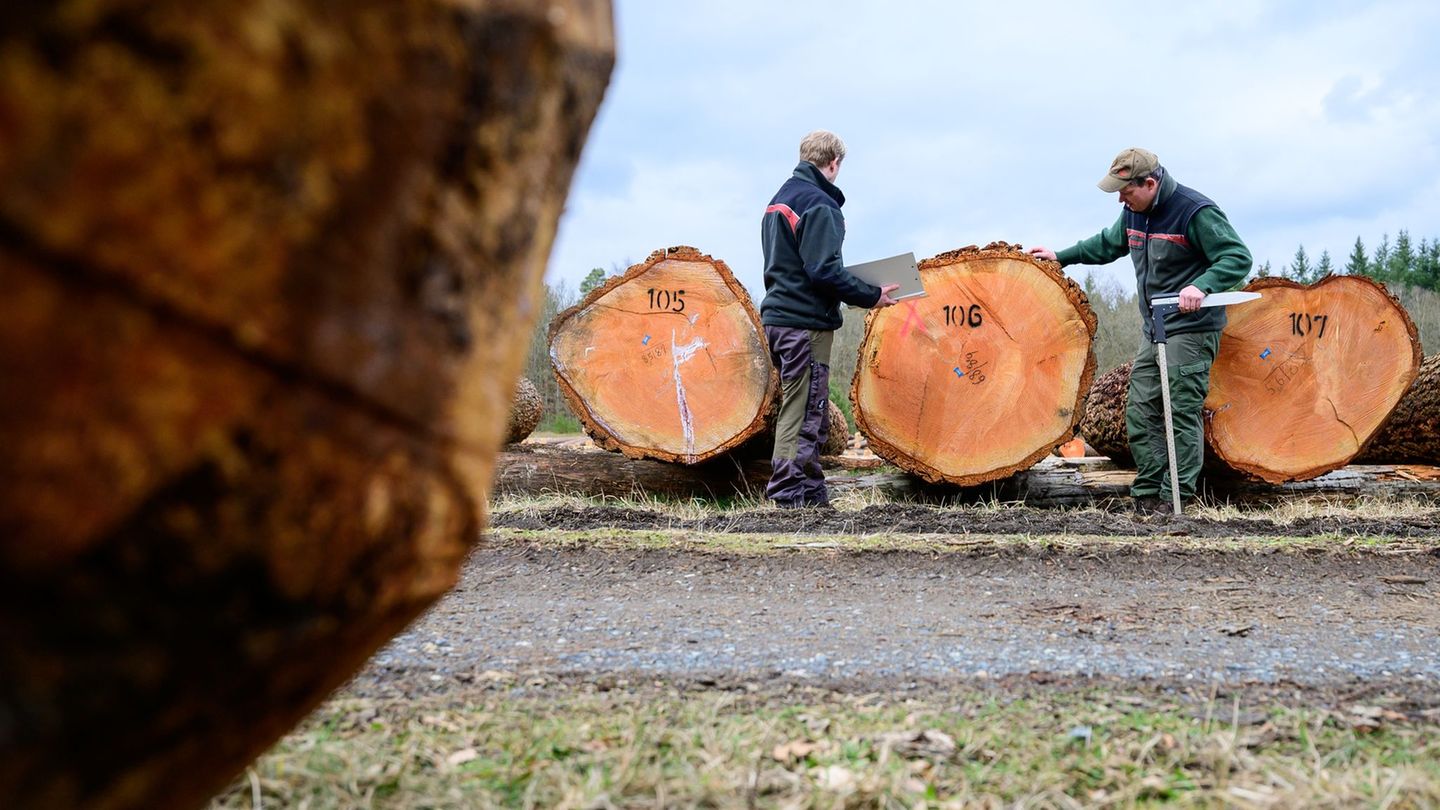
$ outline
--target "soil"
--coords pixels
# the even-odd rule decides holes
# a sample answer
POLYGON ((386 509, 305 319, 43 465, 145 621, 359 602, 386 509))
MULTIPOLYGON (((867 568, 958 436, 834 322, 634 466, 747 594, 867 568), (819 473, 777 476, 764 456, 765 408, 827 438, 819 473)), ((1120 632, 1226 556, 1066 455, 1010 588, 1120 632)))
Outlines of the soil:
POLYGON ((472 554, 457 589, 381 652, 351 687, 358 692, 444 690, 491 678, 593 683, 630 679, 712 684, 754 682, 889 692, 923 683, 933 686, 1083 681, 1313 690, 1333 694, 1383 687, 1402 694, 1435 696, 1440 682, 1440 538, 1436 518, 1376 520, 1317 518, 1281 526, 1261 518, 1221 521, 1027 509, 973 510, 890 505, 853 512, 761 510, 686 522, 646 510, 598 507, 498 516, 496 526, 552 530, 608 527, 807 534, 870 532, 1160 536, 1154 543, 1107 548, 1077 543, 1065 548, 1001 545, 982 539, 944 551, 856 552, 802 548, 762 556, 676 550, 561 549, 510 538, 491 538, 472 554), (1364 544, 1335 544, 1336 550, 1227 552, 1197 549, 1172 538, 1256 535, 1406 537, 1415 541, 1367 551, 1364 544))

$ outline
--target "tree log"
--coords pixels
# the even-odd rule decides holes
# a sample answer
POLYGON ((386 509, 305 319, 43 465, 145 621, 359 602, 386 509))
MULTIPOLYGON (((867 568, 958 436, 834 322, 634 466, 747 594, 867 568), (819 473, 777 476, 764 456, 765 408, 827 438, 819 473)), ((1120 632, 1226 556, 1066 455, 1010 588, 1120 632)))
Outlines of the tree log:
POLYGON ((1089 445, 1098 453, 1109 458, 1118 465, 1133 467, 1134 461, 1129 449, 1125 416, 1132 363, 1125 363, 1109 371, 1097 378, 1087 397, 1084 414, 1079 424, 1079 431, 1089 445))
POLYGON ((524 440, 535 430, 542 418, 544 410, 542 397, 534 383, 522 376, 518 379, 507 422, 505 444, 517 443, 524 440))
MULTIPOLYGON (((1129 492, 1135 471, 1118 469, 1105 460, 1085 459, 1069 460, 1051 457, 1007 478, 968 489, 926 484, 911 476, 888 470, 833 471, 826 479, 833 498, 856 492, 879 493, 888 498, 943 505, 977 503, 1011 502, 1033 507, 1079 507, 1120 502, 1128 509, 1129 492)), ((1309 480, 1276 485, 1235 476, 1206 480, 1205 500, 1241 504, 1277 504, 1293 498, 1322 497, 1328 502, 1368 499, 1413 499, 1431 503, 1440 501, 1440 468, 1420 465, 1352 465, 1309 480)))
POLYGON ((1390 417, 1358 457, 1357 462, 1370 464, 1401 463, 1440 464, 1440 353, 1425 359, 1413 384, 1391 413, 1390 417))
POLYGON ((1330 276, 1308 287, 1286 279, 1262 278, 1245 287, 1264 296, 1259 300, 1230 308, 1205 405, 1207 445, 1211 455, 1229 468, 1271 483, 1306 480, 1344 466, 1360 452, 1390 414, 1415 379, 1422 359, 1417 330, 1401 304, 1378 282, 1359 276, 1330 276))
POLYGON ((1042 262, 1003 242, 979 250, 971 247, 922 261, 920 274, 928 295, 869 313, 851 394, 856 422, 875 454, 929 481, 969 486, 1001 478, 1028 467, 1073 436, 1095 368, 1092 342, 1097 323, 1084 292, 1052 263, 1042 262))
MULTIPOLYGON (((761 498, 771 469, 767 460, 753 460, 736 464, 733 455, 692 466, 626 458, 618 454, 535 444, 508 447, 499 457, 493 494, 508 497, 531 497, 554 494, 594 497, 696 499, 711 501, 737 497, 761 498)), ((851 469, 826 464, 826 478, 832 499, 854 494, 944 504, 1005 501, 1033 507, 1081 507, 1126 500, 1135 473, 1103 460, 1047 458, 1010 477, 963 489, 945 484, 929 484, 894 469, 851 469)), ((1363 498, 1414 498, 1432 501, 1440 498, 1440 468, 1424 466, 1354 465, 1307 481, 1275 485, 1233 477, 1209 482, 1205 497, 1232 503, 1276 503, 1289 497, 1363 498)))
POLYGON ((714 458, 760 433, 778 387, 758 314, 744 288, 724 263, 685 245, 660 251, 589 293, 582 302, 557 316, 550 327, 550 356, 558 385, 587 432, 600 446, 632 457, 693 464, 714 458))
POLYGON ((821 449, 821 455, 826 456, 837 456, 843 454, 848 447, 849 443, 848 423, 843 412, 833 400, 827 402, 830 426, 826 441, 821 449))
POLYGON ((601 0, 453 3, 432 0, 274 3, 96 2, 20 3, 0 31, 0 391, 0 572, 0 797, 11 807, 195 808, 349 676, 376 649, 452 585, 477 532, 510 397, 541 296, 543 271, 572 171, 614 62, 610 6, 601 0))
POLYGON ((691 465, 632 458, 611 452, 584 451, 534 444, 507 447, 499 458, 493 491, 496 495, 514 497, 560 494, 594 497, 695 499, 714 500, 737 497, 762 498, 771 472, 769 459, 743 459, 730 455, 691 465))

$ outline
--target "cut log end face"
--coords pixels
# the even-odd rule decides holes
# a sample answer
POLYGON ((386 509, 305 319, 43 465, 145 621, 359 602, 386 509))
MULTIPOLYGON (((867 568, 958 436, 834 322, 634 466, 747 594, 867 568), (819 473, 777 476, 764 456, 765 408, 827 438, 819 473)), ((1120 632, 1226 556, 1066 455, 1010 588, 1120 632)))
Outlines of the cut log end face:
POLYGON ((1347 464, 1383 423, 1415 378, 1420 360, 1416 329, 1401 306, 1379 285, 1367 278, 1331 277, 1309 287, 1281 280, 1263 280, 1247 288, 1263 291, 1261 300, 1230 308, 1206 403, 1209 420, 1206 437, 1213 453, 1229 467, 1274 483, 1312 478, 1347 464))
POLYGON ((693 463, 715 456, 763 429, 763 416, 773 394, 773 374, 757 316, 745 293, 722 264, 692 251, 676 249, 657 254, 601 289, 576 308, 561 314, 551 340, 551 357, 554 370, 574 409, 601 443, 632 456, 693 463))
POLYGON ((929 480, 971 485, 1008 475, 1029 465, 1071 435, 1094 370, 1092 343, 1095 320, 1080 290, 1061 275, 1023 256, 990 250, 953 253, 921 264, 926 295, 871 314, 852 391, 858 421, 876 453, 929 480))

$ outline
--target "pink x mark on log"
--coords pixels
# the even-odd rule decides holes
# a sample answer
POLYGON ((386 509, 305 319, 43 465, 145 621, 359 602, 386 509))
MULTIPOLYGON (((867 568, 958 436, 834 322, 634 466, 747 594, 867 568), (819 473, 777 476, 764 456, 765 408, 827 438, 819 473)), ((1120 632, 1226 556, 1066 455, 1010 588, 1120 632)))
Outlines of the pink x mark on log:
POLYGON ((924 329, 924 323, 923 319, 919 314, 914 301, 904 301, 907 311, 906 318, 901 328, 900 337, 902 340, 907 337, 913 324, 918 324, 923 331, 924 329))

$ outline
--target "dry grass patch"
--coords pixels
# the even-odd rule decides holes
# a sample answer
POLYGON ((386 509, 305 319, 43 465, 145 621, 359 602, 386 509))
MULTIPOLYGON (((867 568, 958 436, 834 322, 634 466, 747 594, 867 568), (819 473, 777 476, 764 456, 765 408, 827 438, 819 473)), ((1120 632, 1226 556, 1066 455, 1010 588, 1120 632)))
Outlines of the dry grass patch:
POLYGON ((568 551, 593 550, 610 552, 636 550, 709 553, 753 556, 789 553, 870 553, 881 552, 980 553, 1006 551, 1087 554, 1133 552, 1152 554, 1177 551, 1228 553, 1347 553, 1428 554, 1432 547, 1412 539, 1388 537, 1290 536, 1244 536, 1213 538, 1076 535, 970 535, 907 533, 850 534, 767 534, 695 531, 687 529, 640 529, 599 528, 582 530, 545 530, 491 529, 486 536, 488 544, 523 545, 568 551))
POLYGON ((690 691, 659 685, 572 688, 509 682, 507 673, 490 673, 492 687, 466 696, 400 701, 332 700, 214 801, 212 808, 287 807, 579 808, 682 807, 893 807, 897 808, 1104 807, 1170 802, 1186 806, 1294 807, 1431 807, 1440 805, 1440 746, 1433 712, 1400 705, 1297 707, 1274 701, 1190 701, 1167 694, 1116 694, 1100 690, 1015 697, 991 689, 907 699, 808 690, 690 691))

